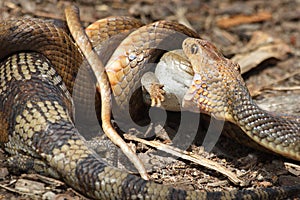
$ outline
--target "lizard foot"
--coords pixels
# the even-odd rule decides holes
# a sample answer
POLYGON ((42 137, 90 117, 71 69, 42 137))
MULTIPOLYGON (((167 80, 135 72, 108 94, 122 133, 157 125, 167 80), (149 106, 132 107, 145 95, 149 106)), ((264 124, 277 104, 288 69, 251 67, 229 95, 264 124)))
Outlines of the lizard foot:
POLYGON ((165 99, 164 95, 165 93, 166 92, 162 89, 164 86, 164 85, 157 83, 152 83, 150 87, 149 93, 150 95, 151 100, 151 104, 152 108, 153 106, 160 107, 161 105, 161 101, 162 103, 165 99))

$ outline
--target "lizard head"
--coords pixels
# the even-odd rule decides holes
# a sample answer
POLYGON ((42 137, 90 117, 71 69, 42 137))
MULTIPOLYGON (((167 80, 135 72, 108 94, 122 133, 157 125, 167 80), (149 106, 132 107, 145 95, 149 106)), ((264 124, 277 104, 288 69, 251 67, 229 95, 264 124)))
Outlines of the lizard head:
POLYGON ((192 38, 186 38, 183 43, 183 50, 191 64, 194 72, 193 81, 183 100, 183 107, 188 110, 195 112, 195 110, 212 115, 215 118, 234 122, 232 115, 232 104, 234 101, 233 97, 237 92, 237 88, 244 88, 245 85, 240 73, 240 68, 238 64, 231 61, 223 56, 213 44, 205 40, 192 38))

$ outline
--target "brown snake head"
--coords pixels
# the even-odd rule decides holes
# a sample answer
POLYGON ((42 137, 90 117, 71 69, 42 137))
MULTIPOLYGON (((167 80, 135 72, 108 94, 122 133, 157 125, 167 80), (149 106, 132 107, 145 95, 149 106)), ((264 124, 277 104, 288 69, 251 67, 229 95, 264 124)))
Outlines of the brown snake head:
POLYGON ((264 147, 280 155, 300 161, 300 130, 299 117, 293 116, 288 117, 283 115, 278 115, 261 109, 252 99, 240 73, 239 65, 227 59, 218 51, 214 45, 207 41, 199 39, 188 38, 183 41, 183 50, 191 64, 194 72, 194 75, 192 83, 183 99, 183 107, 187 110, 202 112, 209 114, 218 119, 230 121, 236 124, 253 140, 264 147))
POLYGON ((183 107, 194 112, 196 108, 201 110, 198 111, 210 114, 218 119, 233 121, 231 105, 233 102, 232 98, 237 88, 245 88, 244 82, 240 74, 240 68, 238 64, 234 63, 222 55, 213 44, 205 40, 192 38, 186 38, 183 43, 183 49, 194 70, 193 82, 183 100, 183 107))

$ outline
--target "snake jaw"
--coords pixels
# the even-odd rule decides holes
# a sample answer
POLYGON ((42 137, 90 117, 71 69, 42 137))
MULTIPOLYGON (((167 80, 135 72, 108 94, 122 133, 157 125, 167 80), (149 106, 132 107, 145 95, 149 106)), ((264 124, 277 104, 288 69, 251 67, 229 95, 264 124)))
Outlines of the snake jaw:
POLYGON ((194 112, 197 107, 200 112, 209 114, 220 120, 225 120, 235 122, 232 113, 232 102, 231 98, 236 86, 241 78, 236 64, 225 58, 217 49, 214 45, 204 40, 191 38, 187 38, 183 43, 183 50, 191 63, 194 71, 195 72, 192 83, 184 99, 183 107, 194 112))
POLYGON ((222 93, 224 93, 224 88, 219 86, 219 82, 218 78, 214 78, 208 79, 209 74, 201 74, 195 73, 192 83, 190 87, 185 95, 183 99, 183 103, 182 105, 184 109, 194 112, 199 112, 208 114, 219 120, 234 121, 230 113, 230 107, 227 102, 228 102, 227 98, 222 97, 222 93), (210 92, 214 90, 214 93, 210 92))

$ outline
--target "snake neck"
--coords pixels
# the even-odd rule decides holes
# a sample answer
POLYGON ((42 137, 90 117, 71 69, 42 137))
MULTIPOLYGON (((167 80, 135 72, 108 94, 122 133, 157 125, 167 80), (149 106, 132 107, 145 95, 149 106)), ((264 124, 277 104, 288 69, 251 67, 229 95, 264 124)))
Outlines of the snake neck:
POLYGON ((240 85, 233 90, 232 99, 232 110, 231 110, 233 118, 235 121, 250 138, 261 145, 275 152, 293 159, 300 160, 300 119, 293 116, 283 115, 278 115, 274 113, 269 112, 262 109, 257 105, 251 97, 248 90, 245 85, 240 85), (293 149, 293 152, 289 152, 288 148, 289 149, 293 149))

